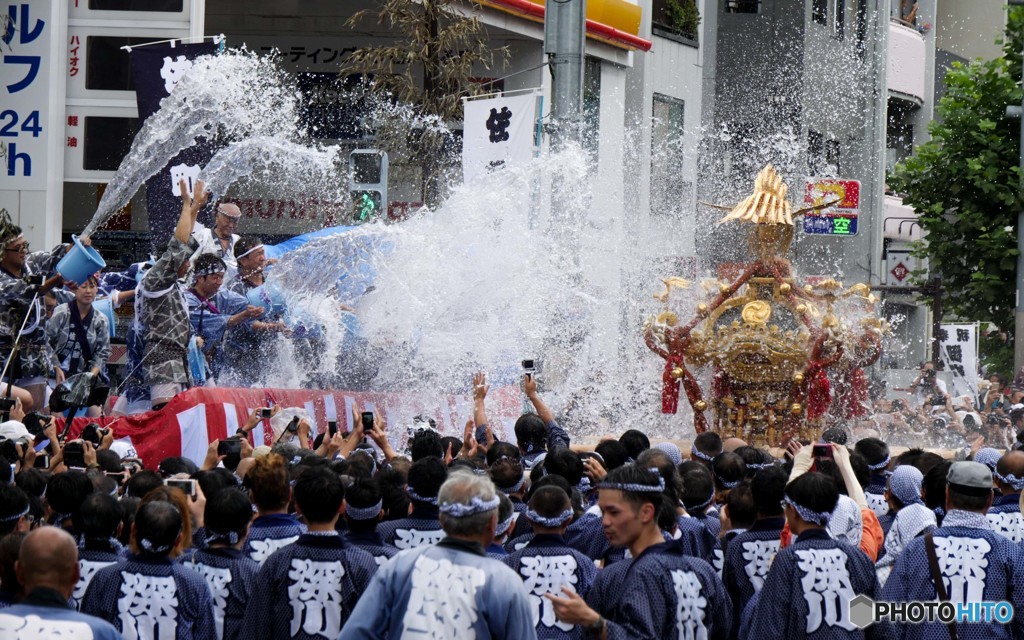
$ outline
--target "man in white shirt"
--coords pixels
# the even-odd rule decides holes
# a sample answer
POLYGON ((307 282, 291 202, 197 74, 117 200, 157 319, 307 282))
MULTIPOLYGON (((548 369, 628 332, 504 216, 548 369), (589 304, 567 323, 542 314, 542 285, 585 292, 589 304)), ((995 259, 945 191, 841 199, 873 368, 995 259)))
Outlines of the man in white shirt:
POLYGON ((192 257, 193 262, 200 255, 206 253, 214 253, 226 263, 225 283, 237 274, 237 264, 234 254, 234 246, 239 238, 238 234, 234 233, 241 216, 241 212, 237 205, 230 203, 220 203, 217 208, 213 228, 197 228, 193 234, 194 239, 199 243, 199 247, 192 257))

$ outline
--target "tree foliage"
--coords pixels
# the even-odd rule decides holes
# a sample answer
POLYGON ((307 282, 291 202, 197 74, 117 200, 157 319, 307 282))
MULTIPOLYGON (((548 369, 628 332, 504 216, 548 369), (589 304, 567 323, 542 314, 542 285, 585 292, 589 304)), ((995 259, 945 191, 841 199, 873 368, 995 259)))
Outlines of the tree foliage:
MULTIPOLYGON (((496 55, 505 56, 505 49, 491 49, 477 17, 459 12, 460 7, 479 8, 475 1, 463 2, 456 0, 380 0, 373 9, 357 12, 346 23, 352 29, 375 17, 377 25, 394 33, 394 39, 386 44, 372 45, 358 49, 347 58, 343 66, 343 74, 360 73, 372 77, 371 90, 410 106, 419 115, 446 123, 456 123, 462 119, 462 98, 477 93, 480 85, 474 78, 481 68, 490 69, 496 55)), ((436 205, 440 197, 451 156, 452 142, 440 127, 423 127, 403 142, 410 147, 407 155, 418 160, 423 169, 424 197, 427 204, 436 205)))
POLYGON ((1023 206, 1019 152, 1020 121, 1006 117, 1006 106, 1021 103, 1020 51, 1024 13, 1018 10, 1012 13, 1003 48, 1010 54, 1016 46, 1016 57, 1006 56, 993 60, 956 64, 946 74, 947 92, 936 107, 936 119, 929 127, 932 140, 916 148, 914 155, 898 165, 889 183, 918 214, 921 226, 928 236, 918 247, 918 254, 929 259, 931 272, 941 275, 947 291, 947 310, 960 319, 991 322, 1004 331, 1012 332, 1017 254, 1017 217, 1023 206))

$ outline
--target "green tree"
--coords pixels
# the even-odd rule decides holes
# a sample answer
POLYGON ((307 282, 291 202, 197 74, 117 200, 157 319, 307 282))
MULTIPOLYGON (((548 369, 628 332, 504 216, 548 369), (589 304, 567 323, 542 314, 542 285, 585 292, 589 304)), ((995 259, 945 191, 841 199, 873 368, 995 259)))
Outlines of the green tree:
MULTIPOLYGON (((946 310, 958 318, 992 323, 1004 332, 1013 333, 1017 252, 1016 231, 1018 213, 1024 207, 1019 162, 1019 121, 1006 117, 1006 106, 1021 103, 1020 45, 1024 34, 1024 10, 1012 11, 1004 43, 1004 57, 955 65, 946 73, 946 93, 936 108, 937 119, 930 124, 931 141, 916 148, 913 155, 897 166, 888 182, 917 213, 927 239, 916 247, 919 255, 929 259, 931 272, 942 276, 947 292, 946 310)), ((990 361, 1005 361, 1006 353, 988 353, 990 361)))
MULTIPOLYGON (((371 90, 412 107, 423 122, 433 121, 442 125, 461 122, 462 117, 462 98, 478 92, 479 84, 474 78, 482 68, 489 69, 496 54, 504 58, 506 49, 492 49, 477 18, 459 11, 468 7, 478 10, 480 6, 473 0, 469 4, 458 0, 380 0, 373 9, 357 12, 347 21, 347 26, 354 29, 371 17, 395 36, 390 43, 359 48, 347 58, 343 66, 344 74, 361 73, 372 77, 371 90)), ((435 207, 441 200, 451 170, 458 160, 458 147, 443 126, 422 126, 410 132, 406 123, 378 122, 377 127, 379 146, 421 166, 424 202, 435 207)))

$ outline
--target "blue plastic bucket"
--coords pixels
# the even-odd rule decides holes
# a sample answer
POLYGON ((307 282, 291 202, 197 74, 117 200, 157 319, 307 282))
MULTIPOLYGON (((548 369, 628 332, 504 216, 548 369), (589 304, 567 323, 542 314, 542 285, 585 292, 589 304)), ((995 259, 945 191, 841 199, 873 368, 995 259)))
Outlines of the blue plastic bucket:
POLYGON ((96 273, 107 265, 101 256, 94 248, 82 244, 76 235, 72 235, 73 246, 57 264, 56 270, 65 280, 77 283, 83 282, 91 275, 96 273))

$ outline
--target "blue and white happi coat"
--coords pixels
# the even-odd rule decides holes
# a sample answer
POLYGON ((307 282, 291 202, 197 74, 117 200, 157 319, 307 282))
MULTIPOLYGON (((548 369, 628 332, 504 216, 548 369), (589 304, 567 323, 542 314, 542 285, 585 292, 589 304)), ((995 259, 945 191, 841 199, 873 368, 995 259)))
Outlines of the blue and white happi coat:
POLYGON ((6 358, 10 355, 16 336, 20 331, 19 353, 21 372, 15 375, 20 378, 34 378, 48 375, 52 364, 52 352, 47 343, 45 333, 46 318, 42 293, 34 297, 34 292, 26 280, 27 276, 38 275, 50 276, 65 252, 65 245, 57 245, 52 251, 27 254, 21 277, 17 277, 0 267, 0 357, 6 358))
POLYGON ((529 595, 537 637, 541 640, 565 640, 582 638, 582 630, 577 626, 557 620, 551 601, 543 596, 547 593, 561 595, 563 586, 568 587, 582 597, 586 597, 596 577, 597 571, 595 564, 590 558, 568 546, 562 536, 553 534, 540 534, 533 537, 524 548, 507 555, 503 561, 520 576, 529 595))
POLYGON ((13 605, 0 611, 0 638, 7 640, 71 639, 78 640, 121 640, 122 636, 111 624, 98 618, 80 613, 70 607, 62 594, 46 587, 37 587, 19 604, 13 605))
MULTIPOLYGON (((190 289, 185 292, 185 300, 188 307, 190 323, 194 334, 203 339, 202 351, 206 357, 211 372, 215 378, 219 376, 224 364, 224 339, 229 330, 228 322, 232 316, 248 309, 248 302, 245 297, 222 288, 208 300, 201 299, 195 289, 190 289)), ((235 327, 251 325, 253 319, 247 319, 235 327)))
MULTIPOLYGON (((337 639, 378 567, 372 556, 359 548, 346 544, 336 531, 304 534, 294 543, 277 551, 267 559, 255 577, 240 636, 246 639, 286 640, 337 639)), ((385 603, 377 600, 372 606, 379 607, 385 603)))
POLYGON ((277 550, 296 541, 306 531, 306 527, 291 514, 268 514, 254 519, 250 527, 250 531, 242 551, 259 564, 263 564, 268 557, 277 550))
POLYGON ((738 535, 728 543, 723 569, 723 581, 732 601, 735 622, 739 620, 738 616, 749 601, 763 586, 769 570, 781 546, 781 533, 785 525, 785 517, 770 517, 757 520, 748 530, 738 535))
POLYGON ((409 517, 396 520, 384 521, 378 525, 377 531, 382 541, 401 550, 411 549, 433 544, 443 539, 445 535, 439 520, 437 506, 418 502, 414 502, 412 511, 409 517))
POLYGON ((883 474, 872 474, 870 482, 864 489, 865 497, 867 502, 868 508, 875 512, 876 516, 880 519, 889 512, 889 505, 884 495, 887 487, 887 476, 883 474))
POLYGON ((997 497, 988 512, 987 517, 992 530, 1005 536, 1014 542, 1019 543, 1024 542, 1024 523, 1020 510, 1020 494, 1010 494, 997 497))
POLYGON ((342 632, 339 640, 393 638, 444 638, 536 640, 529 598, 521 578, 503 563, 486 557, 480 545, 446 537, 437 544, 400 552, 377 572, 342 632))
POLYGON ((90 541, 86 544, 80 544, 79 551, 79 561, 80 573, 79 580, 72 594, 71 600, 76 608, 80 608, 82 600, 92 579, 99 570, 117 563, 122 563, 126 560, 123 546, 116 539, 105 543, 97 541, 90 541))
POLYGON ((358 532, 346 531, 343 535, 345 542, 353 546, 360 548, 370 554, 374 559, 378 566, 381 566, 400 551, 397 548, 383 542, 380 536, 376 531, 368 532, 358 532))
MULTIPOLYGON (((831 538, 825 529, 811 529, 800 534, 793 543, 776 555, 758 596, 759 600, 750 623, 749 637, 757 639, 772 638, 831 640, 865 638, 865 632, 853 625, 849 615, 849 601, 860 593, 874 598, 877 590, 877 580, 873 564, 859 548, 831 538)), ((885 627, 878 625, 867 628, 867 637, 884 637, 885 627)))
POLYGON ((587 598, 588 604, 605 618, 609 640, 640 638, 663 639, 667 638, 724 640, 729 637, 731 626, 731 602, 721 581, 710 564, 700 559, 684 555, 678 540, 650 546, 632 561, 617 563, 599 573, 587 598))
MULTIPOLYGON (((933 531, 938 563, 949 600, 954 603, 1010 601, 1017 613, 1009 624, 967 623, 957 625, 959 640, 1024 638, 1024 588, 1024 554, 1019 545, 991 530, 985 515, 953 509, 946 514, 940 527, 933 531)), ((924 538, 920 537, 908 542, 904 551, 898 558, 878 599, 884 601, 933 601, 938 598, 929 567, 924 538)), ((945 640, 950 637, 947 625, 937 623, 897 626, 897 637, 908 640, 945 640)))
POLYGON ((124 562, 105 567, 96 572, 81 603, 82 612, 108 621, 127 638, 193 640, 217 640, 216 628, 212 600, 208 587, 202 577, 165 556, 133 555, 124 562))
POLYGON ((195 551, 181 564, 199 573, 207 583, 213 600, 215 621, 218 640, 242 640, 241 629, 246 609, 260 565, 239 550, 228 547, 213 547, 195 551))

